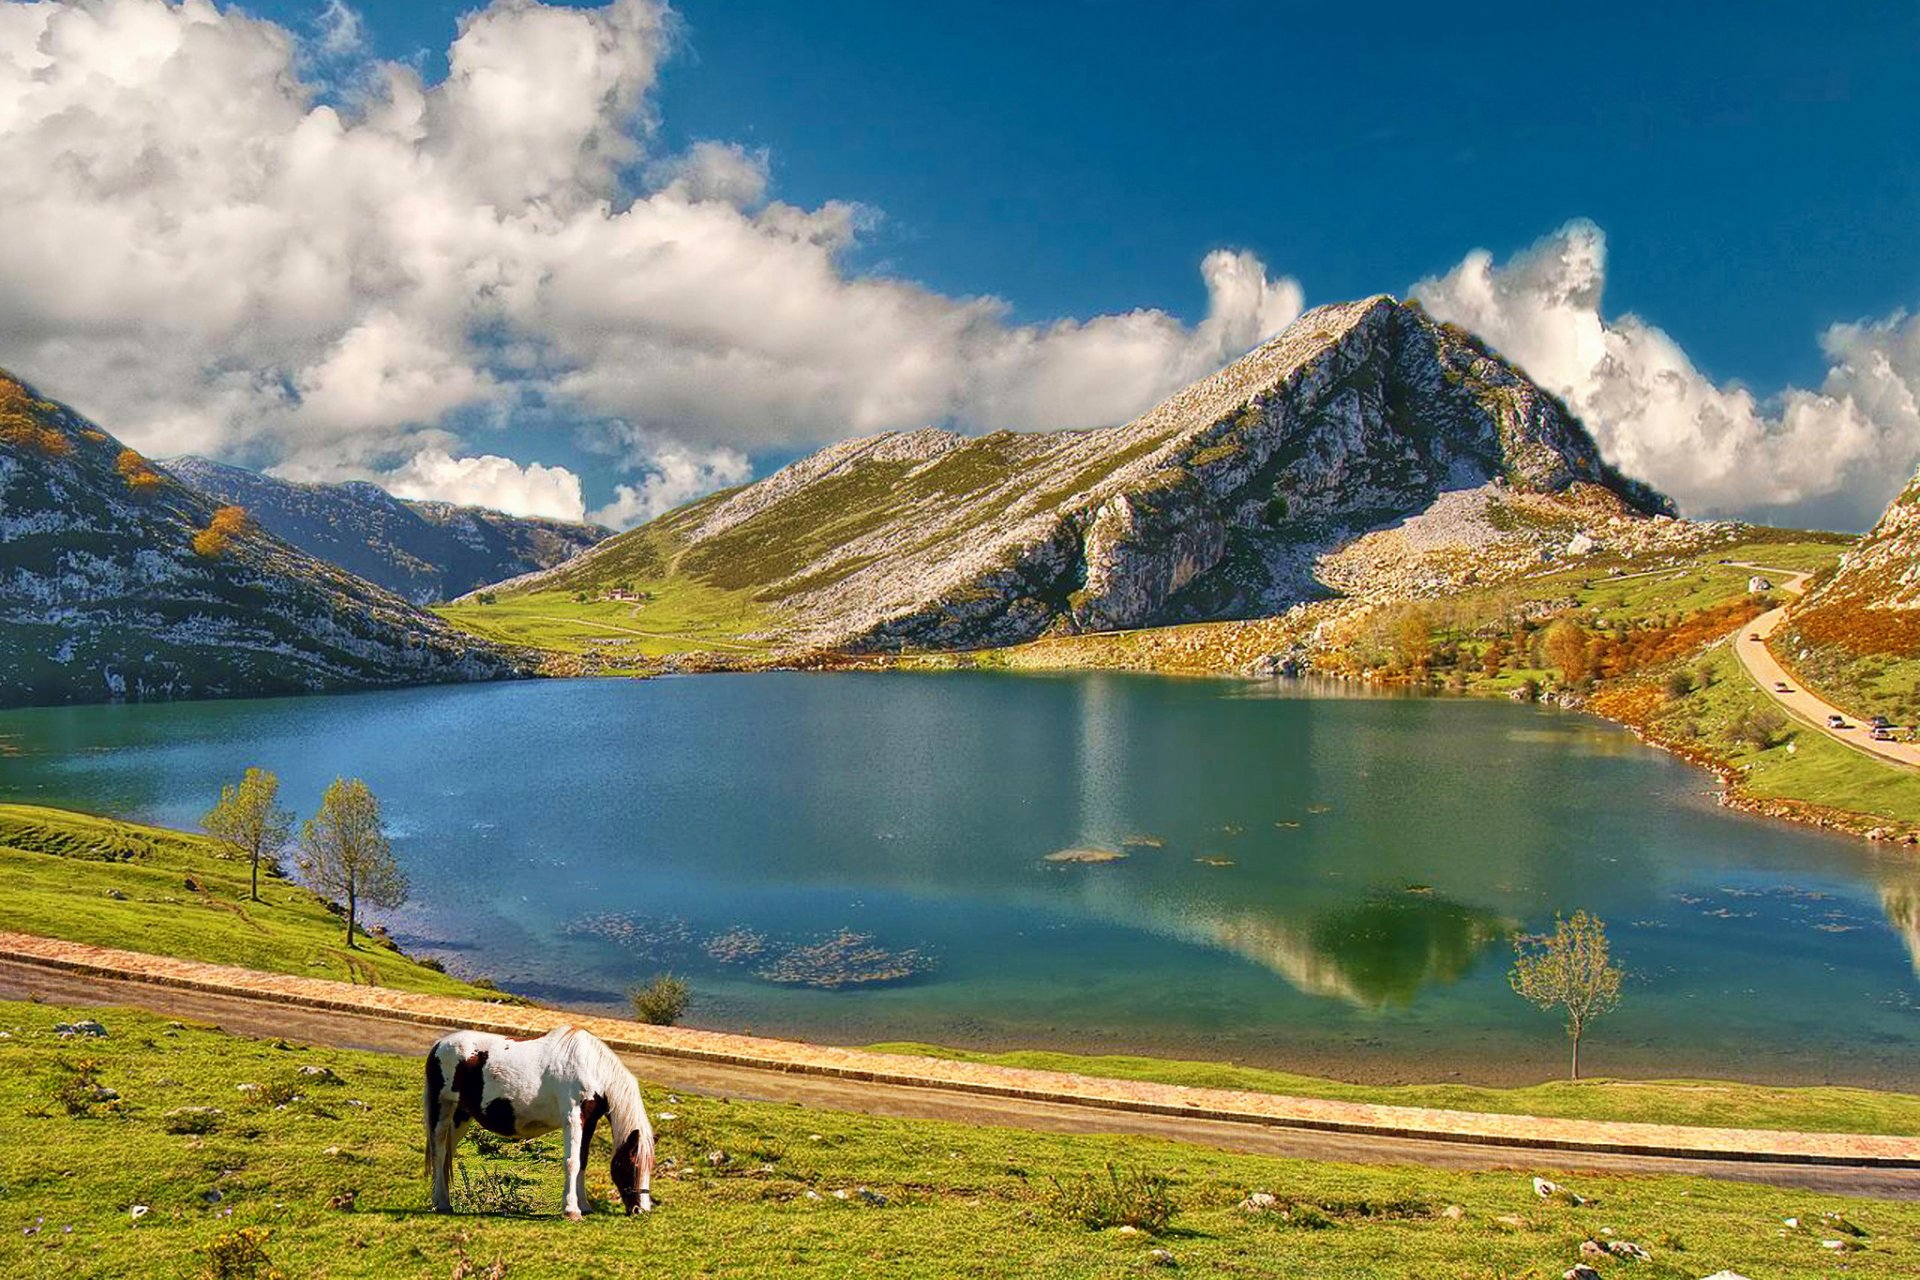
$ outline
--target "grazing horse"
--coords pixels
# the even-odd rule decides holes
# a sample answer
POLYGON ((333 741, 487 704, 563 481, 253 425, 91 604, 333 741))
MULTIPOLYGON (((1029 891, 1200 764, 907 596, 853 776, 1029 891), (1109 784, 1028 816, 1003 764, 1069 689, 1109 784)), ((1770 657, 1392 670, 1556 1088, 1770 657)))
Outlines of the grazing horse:
POLYGON ((609 1118, 614 1152, 609 1173, 628 1214, 652 1210, 651 1177, 655 1156, 654 1137, 635 1078, 601 1040, 584 1031, 562 1026, 537 1039, 518 1041, 480 1031, 458 1031, 441 1038, 426 1055, 424 1096, 428 1170, 436 1212, 451 1212, 451 1180, 454 1149, 473 1121, 501 1136, 524 1138, 564 1129, 566 1183, 564 1205, 567 1217, 578 1220, 586 1203, 585 1164, 598 1121, 609 1118))

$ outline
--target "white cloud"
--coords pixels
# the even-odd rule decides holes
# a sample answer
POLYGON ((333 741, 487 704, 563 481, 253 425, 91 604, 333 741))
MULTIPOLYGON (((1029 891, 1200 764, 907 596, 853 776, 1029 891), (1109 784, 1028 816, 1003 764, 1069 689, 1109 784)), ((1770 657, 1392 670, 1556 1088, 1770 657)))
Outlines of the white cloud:
POLYGON ((567 468, 533 463, 523 467, 498 454, 454 458, 439 448, 420 451, 401 468, 376 478, 395 497, 482 506, 521 516, 544 516, 575 521, 583 519, 584 507, 580 479, 567 468))
POLYGON ((1763 514, 1785 522, 1860 528, 1870 523, 1920 462, 1920 319, 1899 315, 1880 321, 1833 326, 1821 339, 1831 367, 1819 389, 1789 388, 1764 403, 1743 387, 1717 385, 1695 368, 1683 349, 1664 331, 1631 314, 1608 320, 1601 312, 1607 243, 1599 227, 1577 220, 1499 266, 1485 250, 1472 252, 1447 276, 1420 281, 1411 292, 1430 312, 1479 334, 1566 401, 1586 421, 1610 462, 1670 493, 1688 515, 1763 514))
POLYGON ((0 169, 14 176, 0 190, 0 360, 152 453, 243 456, 312 478, 372 474, 431 448, 459 463, 505 446, 473 435, 499 428, 571 430, 584 417, 629 423, 637 434, 623 467, 651 473, 613 505, 634 512, 736 473, 729 460, 752 448, 790 449, 858 433, 951 421, 966 427, 1052 428, 1121 421, 1278 329, 1300 309, 1300 289, 1245 254, 1216 252, 1203 263, 1210 310, 1196 327, 1153 309, 1043 325, 1013 325, 1001 300, 947 297, 904 280, 851 273, 841 257, 875 217, 843 201, 803 209, 768 197, 768 157, 719 141, 678 156, 649 155, 651 93, 674 23, 660 0, 619 0, 592 10, 501 0, 462 19, 443 82, 427 85, 410 67, 369 61, 355 11, 332 3, 308 38, 209 0, 84 0, 71 4, 0 3, 0 169))
POLYGON ((613 501, 591 513, 591 520, 618 529, 633 527, 715 490, 741 484, 751 478, 751 466, 746 456, 732 449, 697 450, 674 442, 663 442, 651 452, 647 464, 649 471, 638 484, 618 483, 613 501))

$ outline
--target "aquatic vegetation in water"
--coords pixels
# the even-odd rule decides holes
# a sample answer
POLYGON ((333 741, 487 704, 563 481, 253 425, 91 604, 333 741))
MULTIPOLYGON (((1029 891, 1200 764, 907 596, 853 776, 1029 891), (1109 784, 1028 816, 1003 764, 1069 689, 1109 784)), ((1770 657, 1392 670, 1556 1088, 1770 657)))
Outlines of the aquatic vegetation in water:
POLYGON ((768 964, 756 970, 756 976, 776 984, 805 986, 831 990, 903 981, 923 974, 933 967, 932 959, 917 949, 889 950, 876 944, 874 936, 843 929, 815 943, 789 948, 768 964))
POLYGON ((1164 848, 1166 843, 1163 838, 1146 834, 1130 834, 1122 838, 1120 843, 1125 848, 1144 848, 1157 849, 1164 848))
POLYGON ((703 946, 708 956, 721 963, 741 963, 756 958, 765 951, 767 944, 766 936, 743 925, 736 925, 708 939, 703 946))
POLYGON ((1066 864, 1100 864, 1116 862, 1129 857, 1125 852, 1095 847, 1076 847, 1060 850, 1046 855, 1044 860, 1049 863, 1066 864))
POLYGON ((693 945, 693 931, 686 920, 676 917, 658 917, 622 912, 609 912, 582 917, 567 923, 561 930, 565 935, 598 937, 633 950, 640 955, 662 959, 684 955, 693 945))
POLYGON ((1217 856, 1201 856, 1194 859, 1196 863, 1211 867, 1221 868, 1235 865, 1234 860, 1217 856))

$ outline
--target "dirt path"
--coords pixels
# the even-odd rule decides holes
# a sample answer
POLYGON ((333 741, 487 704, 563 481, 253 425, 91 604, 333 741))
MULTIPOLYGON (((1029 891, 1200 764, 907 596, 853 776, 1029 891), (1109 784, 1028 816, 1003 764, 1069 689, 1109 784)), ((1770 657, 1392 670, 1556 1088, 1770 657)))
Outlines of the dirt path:
MULTIPOLYGON (((1816 730, 1856 751, 1911 768, 1920 768, 1920 744, 1872 741, 1868 729, 1841 709, 1805 689, 1774 657, 1766 642, 1785 619, 1789 606, 1784 604, 1757 617, 1734 633, 1734 650, 1741 663, 1759 687, 1787 711, 1816 730), (1840 715, 1850 727, 1838 730, 1829 726, 1828 717, 1840 715), (1781 684, 1790 691, 1782 693, 1781 684)), ((1811 574, 1798 572, 1777 585, 1794 598, 1802 593, 1811 574)), ((1779 573, 1760 565, 1740 564, 1736 567, 1779 573)))
POLYGON ((596 620, 548 615, 530 615, 536 619, 569 625, 591 627, 644 638, 659 639, 705 646, 724 648, 747 652, 761 652, 761 647, 742 643, 688 636, 683 634, 648 631, 596 620))
POLYGON ((400 1053, 419 1053, 441 1027, 466 1024, 525 1036, 565 1022, 591 1029, 616 1047, 650 1089, 669 1089, 872 1114, 1070 1133, 1137 1134, 1276 1156, 1367 1163, 1411 1163, 1443 1168, 1682 1173, 1849 1194, 1920 1200, 1920 1139, 1708 1129, 1484 1115, 1157 1085, 869 1053, 435 997, 211 966, 0 933, 0 997, 130 1007, 211 1022, 239 1034, 282 1036, 318 1044, 400 1053))

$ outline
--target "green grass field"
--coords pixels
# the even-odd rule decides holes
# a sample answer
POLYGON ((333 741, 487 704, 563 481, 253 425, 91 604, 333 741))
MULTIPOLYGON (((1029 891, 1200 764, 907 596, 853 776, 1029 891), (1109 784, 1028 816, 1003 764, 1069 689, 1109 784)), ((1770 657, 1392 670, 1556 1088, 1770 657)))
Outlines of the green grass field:
POLYGON ((67 811, 11 804, 0 806, 0 892, 6 928, 57 938, 256 969, 450 995, 490 998, 498 996, 415 962, 380 941, 363 939, 355 951, 345 948, 344 924, 316 894, 282 879, 262 877, 261 904, 248 901, 248 865, 225 857, 217 845, 204 837, 67 811))
MULTIPOLYGON (((578 1224, 559 1218, 558 1138, 462 1147, 461 1162, 471 1183, 517 1184, 529 1212, 430 1216, 422 1167, 417 1060, 249 1040, 140 1014, 0 1003, 0 1105, 9 1133, 0 1151, 0 1273, 12 1277, 459 1277, 869 1276, 1106 1277, 1154 1273, 1157 1247, 1188 1275, 1559 1277, 1588 1238, 1634 1241, 1652 1253, 1650 1262, 1602 1261, 1602 1274, 1691 1280, 1728 1267, 1756 1280, 1817 1274, 1897 1278, 1920 1269, 1920 1206, 1688 1178, 1568 1175, 1558 1179, 1590 1201, 1581 1206, 1536 1198, 1528 1176, 1556 1168, 1550 1155, 1509 1171, 1480 1173, 1273 1159, 1147 1139, 1054 1135, 646 1092, 660 1135, 659 1209, 644 1219, 597 1212, 578 1224), (1061 1213, 1053 1188, 1104 1175, 1108 1165, 1165 1177, 1176 1211, 1161 1235, 1089 1228, 1061 1213), (59 1040, 54 1023, 93 1014, 107 1026, 107 1038, 59 1040), (1252 1215, 1236 1207, 1255 1190, 1278 1196, 1282 1210, 1252 1215), (243 1230, 260 1250, 250 1264, 236 1259, 243 1230), (1844 1234, 1821 1213, 1836 1212, 1864 1235, 1844 1234), (1844 1257, 1822 1247, 1822 1238, 1848 1241, 1844 1257)), ((610 1197, 604 1131, 593 1155, 589 1183, 595 1197, 610 1197)))
POLYGON ((1920 828, 1920 773, 1883 763, 1836 742, 1813 727, 1794 719, 1774 746, 1763 748, 1730 736, 1733 726, 1744 717, 1778 707, 1751 679, 1728 647, 1722 644, 1689 666, 1712 682, 1686 696, 1667 700, 1651 718, 1651 727, 1665 740, 1706 750, 1742 771, 1742 788, 1754 797, 1800 801, 1920 828))
POLYGON ((1791 1088, 1705 1080, 1622 1080, 1591 1078, 1514 1088, 1491 1088, 1451 1084, 1363 1085, 1236 1064, 1117 1055, 1090 1056, 1044 1051, 981 1053, 914 1043, 890 1043, 873 1046, 877 1051, 1122 1079, 1381 1104, 1497 1113, 1716 1127, 1778 1128, 1807 1131, 1920 1134, 1920 1096, 1831 1087, 1791 1088))
POLYGON ((594 656, 610 667, 645 665, 648 660, 681 653, 708 651, 755 653, 772 647, 746 637, 775 623, 773 615, 741 591, 722 591, 685 576, 641 585, 640 589, 654 592, 654 598, 637 604, 594 598, 581 603, 570 591, 547 591, 500 597, 493 605, 474 602, 439 606, 435 611, 451 623, 482 638, 563 653, 594 656))

